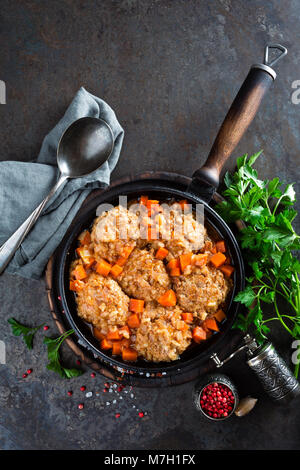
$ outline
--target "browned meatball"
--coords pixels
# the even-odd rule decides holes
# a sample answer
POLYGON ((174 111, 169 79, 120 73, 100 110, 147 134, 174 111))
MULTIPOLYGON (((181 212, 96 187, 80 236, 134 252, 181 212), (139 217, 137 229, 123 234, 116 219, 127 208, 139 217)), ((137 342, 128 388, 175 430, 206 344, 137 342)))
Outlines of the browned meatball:
POLYGON ((182 321, 181 316, 182 311, 178 306, 165 308, 154 302, 149 302, 146 305, 142 318, 140 327, 137 330, 135 342, 133 344, 139 355, 150 361, 156 362, 165 361, 172 361, 178 359, 180 354, 188 347, 191 342, 192 335, 189 327, 182 321))
POLYGON ((170 288, 171 283, 163 262, 160 260, 154 258, 152 254, 145 250, 140 250, 136 248, 133 251, 124 267, 123 273, 119 276, 118 281, 126 294, 133 298, 142 299, 146 301, 155 300, 167 290, 170 288))
POLYGON ((230 287, 230 282, 224 276, 222 272, 211 265, 208 265, 201 268, 193 267, 190 274, 186 275, 182 275, 174 278, 173 284, 177 297, 178 304, 184 311, 194 313, 199 319, 204 320, 207 316, 216 312, 219 308, 220 304, 224 302, 230 287))

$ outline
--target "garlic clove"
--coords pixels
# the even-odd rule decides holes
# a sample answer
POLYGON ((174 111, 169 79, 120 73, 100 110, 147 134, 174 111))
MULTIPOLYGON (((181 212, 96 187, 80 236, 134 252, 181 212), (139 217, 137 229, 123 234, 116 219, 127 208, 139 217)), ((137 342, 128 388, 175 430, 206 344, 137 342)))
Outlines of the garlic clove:
POLYGON ((258 400, 255 398, 250 397, 246 397, 246 398, 241 399, 235 411, 236 416, 241 417, 245 416, 247 414, 253 409, 256 404, 258 400))

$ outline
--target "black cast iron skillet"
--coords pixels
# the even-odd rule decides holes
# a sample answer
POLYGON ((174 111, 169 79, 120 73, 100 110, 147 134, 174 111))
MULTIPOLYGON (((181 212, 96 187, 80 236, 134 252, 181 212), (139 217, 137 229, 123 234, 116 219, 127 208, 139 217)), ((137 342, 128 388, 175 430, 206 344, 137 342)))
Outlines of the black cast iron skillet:
POLYGON ((67 320, 82 344, 90 350, 103 362, 112 366, 142 374, 166 371, 170 373, 189 367, 198 361, 208 358, 216 348, 222 347, 237 315, 238 304, 232 301, 234 297, 244 286, 244 268, 242 258, 238 244, 231 230, 221 217, 217 214, 210 204, 214 192, 219 184, 220 173, 224 165, 254 117, 263 98, 276 76, 274 70, 266 64, 257 64, 252 66, 225 119, 221 127, 205 164, 194 173, 191 184, 187 187, 177 180, 176 176, 167 178, 162 174, 145 176, 116 186, 109 187, 91 201, 69 230, 59 248, 60 259, 56 266, 55 279, 67 320), (74 293, 69 290, 69 276, 70 264, 74 257, 78 236, 85 229, 90 227, 96 215, 96 207, 104 202, 114 205, 119 204, 119 196, 127 196, 129 201, 138 199, 142 194, 146 194, 152 199, 157 199, 161 201, 171 198, 178 200, 185 199, 194 206, 200 203, 204 204, 204 213, 207 226, 218 238, 225 239, 228 247, 235 270, 233 280, 234 286, 227 302, 226 313, 227 319, 221 326, 221 332, 214 335, 202 344, 191 345, 181 356, 178 361, 156 363, 148 362, 140 358, 134 363, 126 363, 120 358, 100 349, 99 342, 92 334, 91 327, 78 317, 74 293))

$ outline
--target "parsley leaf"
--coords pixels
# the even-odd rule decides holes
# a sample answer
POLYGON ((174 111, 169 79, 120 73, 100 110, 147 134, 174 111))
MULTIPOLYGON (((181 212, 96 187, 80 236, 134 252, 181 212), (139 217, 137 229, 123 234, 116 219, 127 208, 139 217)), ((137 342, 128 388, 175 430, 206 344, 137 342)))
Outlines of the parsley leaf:
POLYGON ((32 349, 33 347, 33 339, 36 333, 44 324, 42 324, 36 327, 28 327, 18 322, 13 318, 9 318, 8 321, 11 327, 13 335, 18 336, 23 336, 23 339, 28 349, 32 349))
POLYGON ((83 371, 79 369, 75 368, 67 368, 61 363, 59 351, 61 345, 65 339, 69 336, 74 333, 74 330, 69 330, 57 338, 54 339, 47 337, 44 338, 44 342, 47 346, 48 358, 49 362, 46 367, 51 370, 59 374, 63 378, 68 378, 68 379, 82 375, 83 371))

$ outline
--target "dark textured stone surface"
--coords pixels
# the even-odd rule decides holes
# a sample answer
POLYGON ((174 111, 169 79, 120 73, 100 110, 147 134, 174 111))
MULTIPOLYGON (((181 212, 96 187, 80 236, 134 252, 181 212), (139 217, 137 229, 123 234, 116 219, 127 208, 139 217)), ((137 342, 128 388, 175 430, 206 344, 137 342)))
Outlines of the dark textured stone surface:
MULTIPOLYGON (((107 101, 115 110, 126 132, 122 156, 113 178, 150 169, 175 171, 190 175, 205 159, 217 130, 251 63, 261 61, 265 42, 281 42, 289 48, 289 56, 278 66, 279 76, 247 134, 240 143, 235 155, 264 148, 265 154, 256 165, 264 178, 278 176, 288 181, 299 181, 299 106, 291 104, 292 82, 300 78, 299 52, 298 48, 300 7, 297 1, 241 1, 158 0, 82 1, 78 0, 14 1, 1 0, 0 25, 1 52, 0 59, 1 79, 7 83, 7 105, 0 105, 1 160, 35 160, 44 135, 60 117, 80 85, 107 101)), ((108 393, 96 397, 95 392, 103 388, 104 381, 100 376, 93 380, 88 372, 80 379, 64 381, 45 369, 46 355, 41 333, 37 335, 33 351, 28 351, 19 338, 12 337, 6 319, 12 316, 29 324, 47 322, 50 326, 49 334, 56 335, 49 312, 43 280, 39 282, 3 275, 0 279, 1 339, 7 343, 7 365, 0 365, 0 449, 298 449, 300 440, 299 423, 299 407, 279 408, 268 400, 246 365, 237 359, 224 369, 235 381, 242 395, 251 394, 260 398, 253 412, 243 419, 234 418, 226 423, 203 422, 193 407, 191 398, 193 383, 162 390, 134 390, 136 406, 150 414, 145 418, 139 419, 128 394, 116 405, 105 406, 108 393), (77 405, 84 395, 78 388, 84 383, 94 394, 92 398, 84 398, 85 408, 79 412, 77 405), (21 374, 29 367, 34 368, 31 376, 24 380, 21 374), (70 388, 75 391, 71 399, 66 393, 70 388), (118 410, 122 415, 117 421, 113 416, 118 410)), ((289 359, 290 338, 275 331, 274 337, 277 348, 289 359)), ((62 353, 67 363, 74 364, 74 359, 66 347, 62 353)), ((226 166, 233 169, 235 157, 226 166)))

